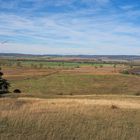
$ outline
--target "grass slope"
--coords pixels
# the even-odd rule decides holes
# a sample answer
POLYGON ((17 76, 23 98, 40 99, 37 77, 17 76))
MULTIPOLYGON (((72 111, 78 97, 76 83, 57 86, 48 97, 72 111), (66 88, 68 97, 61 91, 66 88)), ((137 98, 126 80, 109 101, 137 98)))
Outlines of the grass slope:
POLYGON ((89 99, 46 99, 48 100, 42 99, 33 99, 26 98, 22 99, 1 99, 0 102, 0 139, 5 140, 27 140, 31 139, 38 140, 38 139, 43 140, 88 140, 139 140, 140 134, 140 104, 139 100, 126 99, 122 101, 118 100, 109 100, 101 99, 97 100, 89 99), (116 109, 112 109, 111 106, 114 103, 118 108, 116 109))
POLYGON ((140 81, 140 77, 136 76, 126 75, 93 75, 85 74, 87 75, 75 74, 53 74, 55 75, 46 76, 31 78, 20 80, 16 80, 11 82, 11 90, 16 89, 14 88, 19 88, 25 93, 29 93, 33 95, 85 95, 98 94, 96 95, 110 94, 123 95, 121 94, 128 95, 134 95, 140 92, 140 88, 139 85, 140 81))

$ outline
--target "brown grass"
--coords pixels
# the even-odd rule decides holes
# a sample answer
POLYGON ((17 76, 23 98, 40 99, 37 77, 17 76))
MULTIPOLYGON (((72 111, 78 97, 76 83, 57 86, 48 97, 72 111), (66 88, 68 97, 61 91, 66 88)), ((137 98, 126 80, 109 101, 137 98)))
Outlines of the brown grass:
POLYGON ((0 100, 0 138, 6 140, 23 140, 30 139, 39 140, 37 139, 43 140, 47 140, 45 139, 52 140, 139 140, 140 135, 139 130, 140 132, 140 100, 130 99, 129 100, 125 99, 124 102, 119 100, 99 99, 45 99, 36 99, 28 98, 10 99, 6 98, 0 100), (120 109, 111 109, 111 105, 115 105, 120 109))
POLYGON ((10 68, 6 67, 7 68, 3 68, 3 71, 5 75, 3 76, 9 80, 18 80, 22 79, 22 80, 24 79, 36 77, 42 76, 46 76, 57 72, 59 70, 49 69, 42 69, 26 68, 27 67, 21 68, 23 67, 19 68, 14 67, 10 68))
POLYGON ((115 75, 120 73, 118 72, 126 67, 122 65, 118 65, 116 69, 113 68, 113 66, 105 66, 101 68, 99 66, 96 70, 94 66, 83 66, 79 68, 67 69, 46 69, 48 68, 42 69, 23 67, 3 67, 2 71, 4 72, 5 76, 5 78, 8 78, 10 80, 14 80, 25 79, 29 77, 29 78, 32 77, 45 76, 51 73, 53 73, 57 71, 58 71, 63 74, 63 73, 74 74, 85 74, 102 75, 115 75))
POLYGON ((126 67, 122 65, 118 65, 115 69, 113 66, 103 66, 102 68, 98 66, 96 69, 94 66, 83 66, 79 68, 76 68, 68 70, 62 70, 62 73, 78 74, 86 74, 101 75, 112 75, 121 74, 119 72, 126 67))

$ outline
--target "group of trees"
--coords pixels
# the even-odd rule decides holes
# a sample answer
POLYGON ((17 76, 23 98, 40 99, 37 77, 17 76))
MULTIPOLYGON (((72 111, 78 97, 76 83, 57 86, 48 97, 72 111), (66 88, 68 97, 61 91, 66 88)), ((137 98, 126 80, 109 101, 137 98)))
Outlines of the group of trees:
POLYGON ((10 92, 8 91, 10 84, 7 80, 3 78, 3 73, 1 71, 1 67, 0 70, 0 94, 6 93, 10 92))

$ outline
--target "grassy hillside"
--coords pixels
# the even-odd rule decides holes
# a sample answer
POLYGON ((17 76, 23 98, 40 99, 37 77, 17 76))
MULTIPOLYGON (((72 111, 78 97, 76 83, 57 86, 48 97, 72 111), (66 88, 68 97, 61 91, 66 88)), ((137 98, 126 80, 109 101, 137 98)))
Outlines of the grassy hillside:
MULTIPOLYGON (((2 66, 2 70, 5 74, 5 78, 9 80, 11 84, 10 92, 17 88, 21 89, 22 92, 27 94, 30 95, 41 97, 42 96, 44 97, 50 95, 90 95, 95 94, 99 95, 108 94, 118 95, 122 94, 127 95, 136 95, 140 94, 140 89, 139 85, 140 81, 140 77, 139 76, 131 75, 125 75, 118 73, 122 70, 128 68, 128 66, 121 64, 120 65, 98 64, 73 63, 61 62, 42 62, 42 63, 34 61, 24 61, 20 63, 13 60, 13 64, 12 66, 6 65, 2 66)), ((8 62, 9 63, 12 61, 8 62)))
POLYGON ((6 95, 1 95, 0 102, 0 140, 29 140, 31 139, 36 140, 88 140, 139 140, 140 136, 140 99, 138 95, 140 95, 140 76, 120 74, 119 71, 129 67, 125 65, 106 65, 94 64, 51 62, 45 63, 41 65, 37 62, 29 63, 31 62, 18 63, 14 61, 12 65, 8 64, 4 65, 2 63, 2 70, 5 74, 4 76, 11 84, 10 90, 11 92, 15 89, 19 89, 23 92, 19 94, 10 93, 6 95), (33 97, 35 98, 28 98, 33 97))
POLYGON ((63 74, 59 73, 61 74, 56 74, 48 76, 44 76, 40 77, 40 76, 33 78, 12 81, 11 87, 11 91, 16 88, 20 88, 24 93, 29 93, 33 95, 76 95, 95 94, 99 95, 106 94, 113 94, 120 95, 118 94, 130 95, 134 95, 140 92, 140 88, 139 85, 140 81, 140 77, 136 76, 124 75, 93 75, 85 74, 87 75, 75 74, 63 74))
POLYGON ((39 140, 37 139, 44 140, 79 140, 124 140, 139 140, 140 134, 140 107, 139 100, 129 99, 123 99, 123 101, 116 99, 111 100, 105 99, 78 99, 50 99, 44 100, 36 99, 25 98, 21 99, 0 99, 0 111, 1 109, 0 116, 0 139, 5 140, 26 140, 30 139, 39 140), (113 103, 117 108, 112 107, 113 103))

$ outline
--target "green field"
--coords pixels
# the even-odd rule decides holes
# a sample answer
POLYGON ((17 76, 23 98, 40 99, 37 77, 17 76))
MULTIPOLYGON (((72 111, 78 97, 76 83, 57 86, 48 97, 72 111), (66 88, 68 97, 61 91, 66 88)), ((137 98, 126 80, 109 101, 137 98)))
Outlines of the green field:
POLYGON ((120 94, 129 95, 135 95, 135 94, 140 92, 139 84, 140 82, 140 77, 136 76, 126 75, 87 75, 69 74, 54 74, 54 75, 38 77, 20 80, 16 80, 11 82, 11 90, 17 88, 21 89, 23 93, 26 93, 31 94, 35 96, 40 95, 89 95, 94 94, 101 95, 105 94, 122 95, 120 94))
POLYGON ((38 60, 39 61, 28 60, 30 61, 25 61, 9 60, 11 61, 7 60, 2 60, 4 61, 0 61, 0 64, 3 66, 4 65, 16 67, 18 66, 19 67, 30 67, 41 68, 39 67, 44 68, 75 68, 83 66, 95 66, 100 67, 101 65, 104 66, 113 66, 114 64, 99 63, 95 62, 50 62, 38 60))

